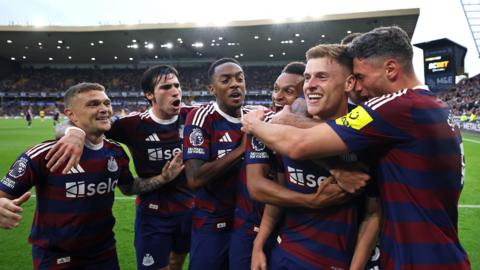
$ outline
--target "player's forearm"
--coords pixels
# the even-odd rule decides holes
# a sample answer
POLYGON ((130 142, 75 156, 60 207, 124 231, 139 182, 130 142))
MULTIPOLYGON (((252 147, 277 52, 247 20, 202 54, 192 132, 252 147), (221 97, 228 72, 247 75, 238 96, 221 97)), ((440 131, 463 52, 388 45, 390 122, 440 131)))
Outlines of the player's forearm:
POLYGON ((186 164, 187 181, 190 188, 195 189, 202 187, 214 180, 222 177, 228 170, 241 161, 241 157, 243 156, 244 150, 238 147, 223 157, 214 161, 206 162, 200 165, 196 164, 193 162, 187 161, 186 164))
POLYGON ((259 121, 255 125, 250 126, 250 132, 261 141, 269 148, 274 150, 278 153, 284 155, 290 156, 291 151, 300 141, 295 134, 298 134, 299 128, 294 127, 285 125, 275 124, 266 123, 262 121, 259 121))
POLYGON ((249 192, 253 199, 261 202, 283 207, 303 207, 306 203, 302 193, 295 192, 267 178, 260 178, 252 179, 247 176, 247 185, 249 192))
POLYGON ((279 219, 282 212, 281 208, 276 206, 267 204, 265 206, 259 229, 254 241, 253 245, 253 249, 263 249, 264 246, 271 233, 272 233, 279 219))
POLYGON ((359 226, 359 230, 355 249, 350 268, 350 270, 364 270, 366 265, 371 254, 376 244, 380 227, 382 215, 381 207, 379 202, 376 198, 372 198, 368 200, 377 200, 374 204, 367 205, 367 211, 366 215, 364 219, 359 226))
POLYGON ((161 174, 148 178, 144 178, 136 177, 132 184, 128 185, 119 186, 119 187, 123 194, 128 195, 126 196, 144 194, 156 190, 160 188, 171 181, 171 180, 161 174))
POLYGON ((271 123, 275 124, 288 125, 293 126, 299 128, 309 128, 319 124, 321 122, 312 118, 310 118, 304 115, 294 114, 289 114, 288 117, 275 118, 275 116, 272 120, 271 123))

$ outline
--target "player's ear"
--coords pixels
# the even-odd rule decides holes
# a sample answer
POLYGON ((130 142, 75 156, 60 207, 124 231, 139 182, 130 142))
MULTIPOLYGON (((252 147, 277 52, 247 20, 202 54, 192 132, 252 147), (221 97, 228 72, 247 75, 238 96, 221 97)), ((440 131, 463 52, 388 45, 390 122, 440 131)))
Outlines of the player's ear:
POLYGON ((75 123, 77 120, 74 113, 73 112, 70 108, 65 108, 64 113, 65 116, 73 123, 75 123))
POLYGON ((214 96, 216 97, 216 91, 214 87, 213 88, 213 84, 210 84, 209 87, 210 93, 214 96))
POLYGON ((384 67, 385 75, 388 80, 392 81, 396 79, 400 68, 400 63, 394 59, 387 59, 384 63, 384 67))
POLYGON ((353 74, 349 74, 351 75, 348 75, 345 81, 345 92, 350 92, 354 89, 356 81, 355 76, 353 74))
POLYGON ((154 101, 154 93, 149 91, 144 91, 144 95, 146 99, 153 103, 154 101))

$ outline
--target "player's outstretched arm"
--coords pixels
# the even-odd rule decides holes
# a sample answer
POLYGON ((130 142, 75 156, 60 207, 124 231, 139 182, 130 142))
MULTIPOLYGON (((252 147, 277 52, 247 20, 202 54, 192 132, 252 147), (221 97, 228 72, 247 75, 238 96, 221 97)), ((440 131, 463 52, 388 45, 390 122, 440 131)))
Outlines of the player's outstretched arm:
POLYGON ((265 206, 259 230, 253 244, 252 252, 251 267, 252 270, 267 270, 267 260, 263 249, 265 244, 276 225, 279 219, 282 212, 282 209, 279 207, 267 204, 265 206))
POLYGON ((348 148, 342 140, 331 127, 324 123, 319 124, 307 129, 302 129, 291 126, 267 123, 262 121, 264 113, 260 111, 252 111, 242 117, 242 130, 252 134, 262 141, 266 146, 280 154, 285 155, 293 159, 311 159, 335 155, 347 152, 348 148))
MULTIPOLYGON (((293 126, 299 128, 310 128, 321 123, 321 121, 306 116, 305 112, 302 111, 298 112, 293 111, 293 107, 295 106, 298 108, 295 103, 291 105, 293 106, 285 105, 284 107, 280 112, 274 115, 269 123, 276 124, 288 125, 293 126)), ((299 100, 304 100, 302 99, 296 99, 299 100)))
POLYGON ((355 249, 350 268, 350 270, 364 270, 366 265, 374 247, 376 243, 378 234, 380 230, 380 226, 382 217, 382 209, 380 199, 379 197, 367 197, 366 202, 366 212, 365 217, 359 226, 359 230, 355 249))
POLYGON ((31 197, 31 193, 27 192, 18 198, 12 199, 10 195, 0 190, 0 228, 9 229, 15 228, 19 225, 22 218, 21 214, 23 210, 20 206, 25 202, 31 197))
POLYGON ((246 135, 244 134, 241 144, 236 148, 221 158, 212 161, 206 162, 202 160, 196 159, 190 159, 185 162, 186 170, 187 182, 188 186, 192 189, 197 189, 202 187, 211 181, 217 179, 228 171, 232 167, 240 161, 243 156, 245 151, 246 141, 246 135))
POLYGON ((84 131, 79 128, 65 124, 64 127, 57 128, 57 138, 60 138, 52 148, 50 149, 45 158, 48 160, 47 167, 53 172, 59 169, 62 165, 66 164, 62 172, 64 174, 68 173, 68 171, 79 163, 83 150, 86 135, 84 131))
POLYGON ((130 195, 141 194, 147 193, 157 189, 169 183, 175 179, 182 171, 185 167, 184 163, 183 165, 182 152, 175 154, 174 158, 166 163, 162 169, 162 173, 158 175, 152 177, 146 178, 142 178, 138 177, 129 185, 118 185, 123 194, 130 196, 130 195))

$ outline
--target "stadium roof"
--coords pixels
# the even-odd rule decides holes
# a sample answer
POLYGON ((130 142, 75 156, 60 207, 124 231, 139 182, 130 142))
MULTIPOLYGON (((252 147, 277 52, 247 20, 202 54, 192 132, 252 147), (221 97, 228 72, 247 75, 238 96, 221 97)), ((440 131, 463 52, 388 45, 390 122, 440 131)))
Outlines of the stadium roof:
POLYGON ((12 60, 24 65, 80 65, 84 64, 107 65, 117 64, 122 65, 149 65, 155 63, 170 63, 195 64, 208 62, 221 57, 235 57, 243 63, 272 63, 283 63, 294 60, 302 60, 307 49, 319 43, 337 43, 350 32, 365 32, 380 26, 398 25, 412 37, 419 15, 418 8, 331 15, 299 21, 284 21, 280 23, 270 20, 238 21, 222 27, 200 27, 194 24, 164 24, 114 25, 79 27, 70 27, 52 26, 41 28, 30 26, 0 26, 0 57, 12 60))

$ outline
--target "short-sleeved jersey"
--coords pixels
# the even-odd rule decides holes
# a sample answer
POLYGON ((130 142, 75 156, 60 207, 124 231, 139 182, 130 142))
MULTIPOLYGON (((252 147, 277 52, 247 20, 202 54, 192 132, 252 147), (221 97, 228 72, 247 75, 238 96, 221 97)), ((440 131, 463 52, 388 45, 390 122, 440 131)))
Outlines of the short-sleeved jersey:
MULTIPOLYGON (((173 158, 175 154, 182 151, 182 140, 184 124, 187 115, 193 107, 182 107, 179 115, 169 120, 163 120, 156 117, 153 113, 151 109, 142 113, 135 113, 119 119, 114 122, 110 131, 106 133, 106 136, 125 144, 129 149, 132 155, 136 171, 140 177, 145 178, 160 174, 164 165, 173 158)), ((193 193, 187 188, 185 174, 182 172, 174 181, 154 191, 141 195, 137 196, 137 209, 142 213, 163 216, 172 216, 184 214, 192 208, 193 198, 193 193)))
POLYGON ((419 87, 412 89, 406 89, 390 94, 374 98, 352 110, 349 115, 327 122, 341 138, 351 151, 370 149, 379 156, 379 163, 376 169, 383 206, 383 220, 380 243, 383 269, 470 269, 468 257, 459 242, 457 231, 458 211, 458 200, 462 189, 463 159, 460 133, 453 123, 448 106, 429 91, 419 87))
MULTIPOLYGON (((188 115, 184 131, 184 149, 183 154, 184 160, 197 159, 207 162, 213 161, 221 158, 233 150, 240 145, 243 135, 241 128, 240 118, 234 118, 221 111, 216 103, 214 103, 194 110, 188 115)), ((196 191, 194 202, 194 226, 198 227, 210 218, 220 218, 228 220, 232 223, 235 204, 236 187, 239 176, 241 162, 239 162, 218 179, 216 179, 196 191)))
MULTIPOLYGON (((365 196, 361 195, 345 203, 320 209, 295 208, 291 207, 284 208, 284 219, 279 228, 279 247, 286 252, 297 258, 314 269, 348 269, 353 253, 358 232, 359 218, 359 210, 363 210, 365 196)), ((317 192, 319 184, 330 175, 329 171, 309 160, 294 160, 282 155, 279 169, 283 172, 285 180, 285 186, 289 189, 299 193, 310 194, 317 192)), ((337 157, 345 163, 358 162, 357 154, 350 153, 337 157)), ((369 190, 368 194, 373 197, 376 193, 369 190)))
POLYGON ((85 145, 79 164, 66 174, 61 174, 61 169, 52 174, 46 167, 45 157, 56 141, 47 141, 31 148, 20 156, 12 166, 7 174, 0 182, 0 190, 1 190, 17 198, 34 186, 36 193, 36 207, 29 242, 34 245, 55 252, 68 252, 79 256, 86 255, 93 257, 113 248, 115 244, 113 229, 115 222, 112 212, 112 208, 114 200, 114 188, 118 185, 129 185, 134 180, 128 168, 129 159, 121 147, 115 142, 105 139, 102 144, 89 146, 85 145))
MULTIPOLYGON (((250 135, 247 135, 247 140, 244 158, 244 165, 242 168, 242 172, 240 175, 240 180, 237 184, 237 198, 235 216, 235 227, 238 228, 245 224, 249 226, 259 227, 263 213, 264 203, 259 202, 252 199, 247 187, 246 166, 249 164, 266 164, 271 165, 276 163, 276 157, 271 150, 267 148, 265 144, 254 136, 250 135)), ((274 114, 274 111, 270 111, 265 114, 265 121, 268 122, 274 114)))

